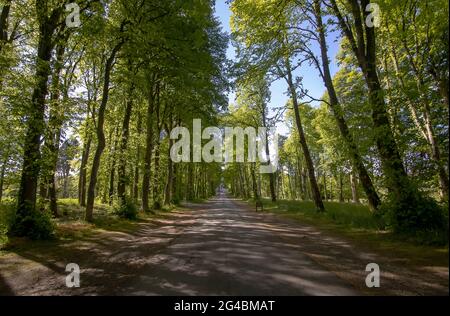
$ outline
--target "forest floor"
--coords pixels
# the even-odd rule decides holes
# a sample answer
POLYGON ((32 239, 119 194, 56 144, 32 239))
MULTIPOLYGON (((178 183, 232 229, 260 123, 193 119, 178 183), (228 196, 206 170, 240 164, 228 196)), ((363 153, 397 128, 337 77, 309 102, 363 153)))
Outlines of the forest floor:
POLYGON ((97 228, 87 227, 85 223, 71 221, 58 228, 63 231, 58 240, 45 242, 13 241, 7 249, 0 253, 0 295, 448 295, 448 261, 428 262, 364 246, 353 240, 296 220, 268 212, 256 212, 248 203, 222 196, 200 204, 186 204, 183 208, 144 218, 134 222, 100 223, 97 228), (368 289, 365 284, 366 265, 373 262, 379 264, 381 271, 381 287, 368 289), (79 264, 81 271, 79 288, 67 288, 65 284, 65 266, 71 262, 79 264))

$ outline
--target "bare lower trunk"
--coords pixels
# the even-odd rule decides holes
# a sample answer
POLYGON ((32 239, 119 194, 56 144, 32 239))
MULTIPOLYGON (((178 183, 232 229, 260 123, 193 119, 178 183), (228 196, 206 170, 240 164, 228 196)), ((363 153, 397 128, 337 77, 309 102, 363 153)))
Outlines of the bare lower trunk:
MULTIPOLYGON (((269 176, 269 186, 271 198, 272 202, 275 202, 277 199, 275 188, 275 173, 270 173, 269 176)), ((269 139, 267 129, 264 136, 265 138, 265 152, 268 162, 269 166, 271 164, 270 157, 269 143, 269 139)), ((267 127, 266 111, 266 107, 263 107, 261 112, 263 121, 263 127, 267 127)))
POLYGON ((1 169, 0 174, 0 202, 2 201, 3 193, 4 181, 6 170, 7 165, 8 161, 8 157, 4 157, 6 158, 3 160, 1 169))
POLYGON ((108 204, 111 206, 113 202, 114 194, 115 173, 115 160, 113 157, 113 161, 112 164, 110 168, 109 184, 108 195, 108 204))
POLYGON ((251 163, 251 176, 252 180, 253 196, 255 200, 258 200, 260 198, 258 192, 257 184, 256 179, 255 168, 256 170, 256 163, 251 163))
POLYGON ((114 130, 111 131, 108 143, 112 143, 112 142, 114 138, 114 142, 113 147, 111 147, 109 152, 112 157, 111 165, 108 169, 110 174, 109 175, 109 179, 108 196, 107 200, 109 205, 112 205, 114 197, 114 193, 115 189, 114 187, 115 183, 116 167, 117 152, 119 137, 119 127, 117 126, 114 130))
MULTIPOLYGON (((173 144, 173 140, 169 138, 168 157, 168 171, 167 180, 165 188, 165 197, 164 204, 167 205, 171 204, 172 201, 173 185, 174 180, 173 163, 170 157, 170 150, 173 144)), ((169 134, 170 133, 170 129, 171 128, 167 127, 166 128, 169 134)))
MULTIPOLYGON (((153 187, 153 207, 156 211, 157 210, 161 209, 160 188, 160 180, 159 176, 160 172, 160 143, 158 139, 155 144, 154 166, 155 178, 154 176, 153 187)), ((159 136, 159 132, 158 131, 157 135, 159 136)))
POLYGON ((126 167, 127 163, 126 152, 128 146, 129 130, 130 121, 132 112, 133 102, 132 98, 133 86, 131 86, 130 90, 126 104, 125 112, 122 125, 122 131, 120 143, 119 156, 118 177, 118 181, 117 192, 120 203, 124 203, 125 197, 126 187, 128 180, 126 173, 126 167))
POLYGON ((89 157, 92 139, 92 138, 89 134, 89 136, 84 146, 83 151, 80 169, 79 182, 79 205, 82 206, 86 206, 86 194, 87 164, 89 157))
POLYGON ((172 191, 172 199, 176 205, 177 204, 178 204, 180 199, 179 184, 179 178, 178 166, 177 164, 173 164, 173 172, 172 191))
POLYGON ((295 118, 297 129, 299 134, 300 144, 302 148, 308 172, 313 198, 317 211, 324 212, 325 208, 322 201, 319 189, 317 182, 313 163, 307 143, 303 128, 299 111, 299 107, 297 97, 296 88, 295 88, 290 67, 289 62, 287 62, 288 79, 287 79, 293 103, 295 118))
MULTIPOLYGON (((133 199, 136 205, 138 203, 139 195, 139 188, 140 168, 141 149, 141 145, 138 141, 137 147, 136 160, 135 162, 133 192, 133 199)), ((139 114, 137 124, 138 138, 140 139, 141 134, 142 122, 141 117, 139 114)))
POLYGON ((352 202, 355 203, 359 204, 360 202, 357 189, 357 182, 355 177, 352 172, 351 174, 350 172, 350 182, 352 194, 352 202))
POLYGON ((325 171, 322 176, 323 180, 323 199, 327 201, 328 199, 327 184, 326 180, 326 176, 325 171))
POLYGON ((142 208, 144 212, 150 212, 149 199, 150 184, 151 170, 151 165, 153 145, 153 122, 154 102, 153 87, 149 94, 147 111, 146 132, 146 145, 144 161, 144 169, 142 185, 142 208))

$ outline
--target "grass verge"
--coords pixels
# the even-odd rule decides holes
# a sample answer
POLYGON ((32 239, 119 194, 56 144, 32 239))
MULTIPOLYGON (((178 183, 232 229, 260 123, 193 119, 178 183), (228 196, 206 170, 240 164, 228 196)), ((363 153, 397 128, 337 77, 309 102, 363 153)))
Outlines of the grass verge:
MULTIPOLYGON (((391 231, 381 230, 382 224, 371 212, 367 206, 360 204, 356 204, 332 202, 324 202, 327 212, 321 214, 316 211, 312 201, 288 201, 284 200, 273 202, 267 199, 263 199, 264 211, 280 215, 316 227, 320 230, 332 235, 350 240, 354 244, 369 250, 378 252, 391 257, 398 257, 405 258, 412 265, 448 266, 449 262, 448 251, 448 244, 444 246, 438 246, 418 244, 416 240, 406 238, 393 234, 391 231)), ((251 200, 246 201, 254 206, 255 202, 251 200)))
POLYGON ((100 231, 114 231, 126 233, 136 230, 139 224, 147 221, 153 218, 157 218, 161 216, 165 213, 173 210, 176 206, 165 206, 156 213, 146 213, 139 211, 136 220, 131 220, 122 218, 114 214, 114 207, 106 204, 96 203, 94 210, 94 219, 92 223, 84 222, 84 207, 79 207, 77 199, 58 199, 58 209, 60 217, 51 220, 55 223, 55 239, 47 241, 31 241, 25 238, 11 238, 7 236, 8 230, 14 218, 15 206, 14 201, 7 201, 0 204, 0 255, 2 250, 7 250, 25 247, 28 245, 37 245, 38 243, 49 244, 61 241, 72 241, 84 238, 92 235, 100 231))

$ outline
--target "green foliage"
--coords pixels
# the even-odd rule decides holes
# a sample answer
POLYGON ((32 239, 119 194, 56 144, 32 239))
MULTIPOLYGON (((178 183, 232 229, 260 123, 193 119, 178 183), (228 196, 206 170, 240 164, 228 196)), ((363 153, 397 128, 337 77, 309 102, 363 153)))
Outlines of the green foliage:
POLYGON ((174 196, 172 199, 172 203, 175 205, 180 205, 181 200, 180 199, 178 196, 174 196))
POLYGON ((422 194, 417 194, 417 190, 411 188, 408 200, 399 201, 390 195, 383 204, 378 212, 377 217, 382 218, 386 223, 388 228, 400 235, 412 237, 424 244, 444 244, 448 243, 448 213, 446 214, 444 209, 432 198, 423 196, 422 194))
MULTIPOLYGON (((235 65, 237 106, 227 108, 228 66, 226 55, 228 39, 214 14, 213 1, 108 0, 91 2, 81 14, 82 26, 74 29, 56 28, 49 34, 56 46, 63 45, 62 68, 58 71, 58 56, 56 47, 51 50, 50 73, 40 80, 48 85, 40 123, 38 136, 45 140, 31 157, 40 157, 40 179, 33 178, 35 188, 56 168, 57 198, 75 197, 82 157, 86 158, 84 181, 96 180, 95 198, 105 203, 116 198, 117 179, 125 179, 128 198, 114 208, 114 213, 123 218, 137 218, 136 204, 142 191, 152 192, 154 209, 186 199, 200 201, 212 195, 222 177, 232 193, 241 197, 268 196, 271 176, 254 174, 259 165, 229 164, 222 172, 220 164, 178 164, 168 199, 164 199, 169 176, 169 151, 168 130, 176 126, 191 127, 192 119, 201 117, 204 125, 250 126, 273 125, 283 112, 269 104, 271 84, 292 73, 290 99, 287 104, 275 104, 286 110, 287 136, 280 141, 280 172, 275 175, 277 195, 283 199, 312 198, 304 151, 301 147, 292 108, 294 99, 300 101, 299 110, 309 152, 317 174, 320 193, 329 200, 366 199, 351 161, 350 152, 340 134, 325 94, 322 102, 302 103, 308 100, 303 82, 316 80, 304 66, 320 67, 319 52, 308 50, 315 45, 316 24, 310 9, 312 1, 244 0, 230 1, 232 35, 238 59, 235 65), (104 120, 105 147, 97 177, 91 169, 94 151, 99 142, 96 132, 100 100, 108 100, 104 120), (123 40, 123 45, 113 61, 108 99, 100 94, 105 81, 105 64, 113 48, 123 40), (60 143, 57 160, 47 142, 54 135, 60 143), (152 175, 149 188, 143 188, 144 169, 152 175), (150 160, 144 162, 146 152, 154 153, 150 160), (128 127, 123 122, 128 112, 130 116, 128 127), (54 109, 58 123, 50 120, 54 109), (125 104, 133 104, 127 113, 125 104)), ((438 167, 448 165, 448 0, 411 1, 379 0, 383 15, 382 24, 376 31, 377 70, 385 97, 391 129, 409 179, 420 185, 420 191, 437 199, 440 187, 438 167), (434 137, 437 148, 430 146, 434 137)), ((36 58, 43 14, 50 18, 60 7, 57 1, 42 0, 43 6, 27 0, 13 0, 5 31, 9 40, 0 44, 0 171, 4 198, 16 197, 21 181, 24 143, 33 112, 32 91, 44 91, 37 85, 36 58)), ((383 168, 376 142, 380 130, 373 128, 373 115, 366 82, 348 40, 334 33, 336 17, 321 1, 326 35, 338 36, 340 50, 335 60, 339 66, 333 80, 345 120, 363 163, 379 194, 385 196, 389 190, 386 179, 390 176, 383 168)), ((280 206, 288 210, 358 228, 384 228, 430 240, 438 240, 447 234, 446 214, 435 201, 413 190, 398 202, 390 195, 375 218, 364 205, 328 203, 327 214, 317 215, 312 202, 281 202, 280 206)), ((53 229, 48 214, 33 206, 30 213, 22 213, 14 225, 14 234, 38 239, 50 237, 53 229)), ((12 206, 3 204, 0 209, 0 243, 11 230, 16 215, 12 206)), ((79 219, 84 208, 75 201, 66 201, 59 209, 60 215, 79 219)), ((110 205, 96 205, 96 216, 110 216, 110 205)), ((342 0, 337 3, 345 14, 351 14, 342 0)), ((64 14, 50 24, 62 25, 64 14)))
POLYGON ((425 198, 420 202, 421 208, 413 208, 406 205, 399 209, 397 205, 387 202, 383 204, 380 210, 375 213, 371 212, 367 205, 357 204, 330 202, 324 202, 327 212, 323 213, 316 213, 313 201, 293 201, 281 200, 274 203, 267 199, 264 200, 264 210, 271 211, 292 216, 300 220, 316 224, 332 224, 342 228, 347 231, 360 230, 376 232, 377 231, 384 231, 394 233, 395 239, 408 241, 415 244, 426 245, 448 245, 448 214, 443 206, 438 205, 432 198, 425 198), (402 213, 405 218, 398 218, 402 213), (409 224, 408 228, 404 224, 409 224))
POLYGON ((356 204, 332 202, 324 202, 327 212, 318 214, 312 201, 291 201, 281 200, 274 203, 269 200, 264 200, 264 207, 268 210, 274 210, 286 213, 304 216, 305 218, 327 220, 339 225, 355 229, 361 229, 382 230, 384 226, 383 222, 379 218, 375 217, 368 207, 368 206, 361 204, 356 204))
POLYGON ((131 199, 127 197, 125 197, 119 204, 114 207, 113 213, 121 218, 123 218, 133 220, 137 219, 138 211, 137 207, 131 199))
POLYGON ((52 220, 50 214, 45 210, 34 209, 36 210, 29 211, 25 216, 15 216, 13 225, 11 227, 9 234, 10 235, 18 237, 27 237, 33 240, 46 240, 54 238, 55 225, 52 220))
POLYGON ((12 202, 6 203, 2 202, 1 204, 0 202, 0 246, 7 243, 8 239, 7 235, 14 220, 15 210, 15 204, 12 202))

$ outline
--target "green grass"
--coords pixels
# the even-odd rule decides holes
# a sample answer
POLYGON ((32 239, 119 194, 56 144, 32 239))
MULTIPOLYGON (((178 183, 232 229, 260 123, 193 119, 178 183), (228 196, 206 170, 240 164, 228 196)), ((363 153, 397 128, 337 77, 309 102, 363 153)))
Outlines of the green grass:
POLYGON ((364 229, 371 229, 375 230, 379 229, 383 226, 380 220, 376 219, 366 205, 360 204, 341 203, 335 202, 324 202, 326 213, 321 214, 316 211, 313 201, 280 201, 273 203, 269 200, 264 200, 264 209, 271 211, 280 212, 286 214, 294 214, 319 221, 329 221, 349 228, 364 229))
MULTIPOLYGON (((51 220, 56 224, 55 236, 60 240, 74 240, 88 236, 100 230, 125 232, 130 232, 136 229, 138 224, 151 218, 156 217, 163 213, 169 212, 176 208, 174 205, 165 206, 155 214, 147 213, 140 211, 136 220, 131 220, 120 218, 113 214, 114 207, 107 204, 96 202, 94 210, 94 218, 92 223, 84 222, 85 208, 79 206, 77 199, 58 199, 58 210, 60 217, 51 220)), ((19 247, 28 242, 20 238, 8 238, 7 234, 8 230, 12 223, 15 212, 15 206, 14 201, 7 201, 4 203, 0 203, 0 249, 14 247, 19 247)))
MULTIPOLYGON (((393 257, 397 256, 407 258, 410 264, 424 264, 448 266, 448 245, 426 245, 414 239, 404 237, 396 235, 390 231, 382 229, 383 226, 380 220, 376 218, 366 205, 359 204, 332 202, 324 202, 326 213, 320 213, 317 212, 312 201, 290 201, 282 200, 274 203, 267 199, 263 199, 264 210, 273 213, 313 226, 333 236, 343 237, 350 240, 355 244, 369 250, 374 250, 393 257)), ((247 201, 254 206, 254 201, 247 201)))

